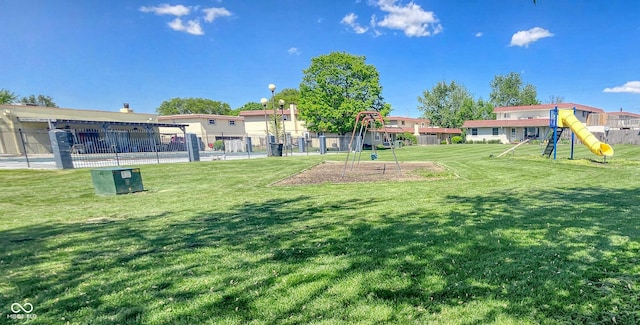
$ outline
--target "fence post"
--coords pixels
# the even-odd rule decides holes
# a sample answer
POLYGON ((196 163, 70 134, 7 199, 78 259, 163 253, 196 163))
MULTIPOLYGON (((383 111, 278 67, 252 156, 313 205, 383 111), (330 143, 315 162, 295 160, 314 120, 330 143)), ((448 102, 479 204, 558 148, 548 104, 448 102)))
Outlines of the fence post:
POLYGON ((191 162, 196 161, 200 161, 199 150, 199 144, 198 139, 195 133, 186 133, 185 141, 188 153, 190 163, 191 162))
POLYGON ((49 136, 51 143, 51 147, 54 157, 57 169, 70 169, 74 168, 72 159, 71 154, 71 146, 66 132, 61 130, 55 129, 49 130, 49 136))
POLYGON ((322 136, 319 136, 319 146, 320 154, 326 154, 327 149, 326 146, 326 138, 324 135, 320 135, 322 136))
POLYGON ((247 136, 245 138, 246 145, 246 149, 248 153, 254 152, 253 151, 252 146, 252 142, 251 137, 247 136))
POLYGON ((28 156, 28 154, 24 138, 21 128, 18 129, 20 135, 20 139, 21 141, 22 147, 25 157, 28 169, 29 167, 30 169, 30 162, 28 156))

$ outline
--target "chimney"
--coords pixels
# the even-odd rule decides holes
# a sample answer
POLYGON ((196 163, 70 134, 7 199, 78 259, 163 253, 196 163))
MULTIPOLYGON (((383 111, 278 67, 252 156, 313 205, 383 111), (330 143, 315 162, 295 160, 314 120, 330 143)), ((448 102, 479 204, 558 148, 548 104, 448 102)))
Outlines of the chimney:
POLYGON ((133 110, 129 108, 129 103, 124 103, 122 108, 120 110, 121 113, 131 113, 135 112, 133 110))

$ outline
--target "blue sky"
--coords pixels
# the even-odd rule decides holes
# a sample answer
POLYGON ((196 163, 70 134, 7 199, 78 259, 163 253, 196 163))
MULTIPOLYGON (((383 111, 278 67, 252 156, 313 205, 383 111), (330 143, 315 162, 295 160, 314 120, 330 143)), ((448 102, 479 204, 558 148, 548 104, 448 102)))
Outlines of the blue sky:
POLYGON ((564 97, 564 101, 598 107, 608 111, 640 112, 640 1, 538 0, 536 6, 529 0, 496 0, 474 1, 428 0, 401 1, 387 0, 203 0, 199 1, 113 0, 4 0, 0 7, 0 88, 8 89, 21 96, 42 94, 51 96, 60 107, 117 111, 125 101, 137 112, 153 112, 165 100, 176 97, 200 97, 227 102, 234 108, 270 95, 267 85, 273 82, 279 88, 297 88, 313 57, 339 50, 364 57, 379 70, 384 99, 393 106, 392 115, 419 117, 417 97, 440 81, 455 81, 463 84, 476 97, 489 98, 491 80, 498 74, 521 73, 524 81, 537 87, 538 97, 544 104, 552 95, 564 97))

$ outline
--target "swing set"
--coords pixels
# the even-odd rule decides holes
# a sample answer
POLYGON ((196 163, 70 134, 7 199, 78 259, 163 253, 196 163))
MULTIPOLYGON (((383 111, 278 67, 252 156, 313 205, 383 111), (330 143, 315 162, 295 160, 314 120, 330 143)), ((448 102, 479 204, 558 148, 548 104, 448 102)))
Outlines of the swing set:
POLYGON ((376 127, 376 123, 379 122, 383 129, 383 142, 388 143, 392 152, 399 175, 402 174, 401 169, 396 156, 394 145, 387 131, 387 128, 384 123, 383 117, 379 112, 371 111, 364 111, 357 114, 349 145, 342 175, 344 178, 349 163, 349 159, 354 140, 356 138, 356 149, 351 162, 351 171, 355 167, 353 165, 359 165, 364 145, 364 141, 369 130, 370 135, 371 150, 370 157, 372 161, 378 159, 377 146, 375 143, 375 134, 380 132, 376 127), (357 139, 356 137, 356 131, 359 125, 359 131, 357 139), (357 157, 357 164, 356 163, 356 155, 357 157))

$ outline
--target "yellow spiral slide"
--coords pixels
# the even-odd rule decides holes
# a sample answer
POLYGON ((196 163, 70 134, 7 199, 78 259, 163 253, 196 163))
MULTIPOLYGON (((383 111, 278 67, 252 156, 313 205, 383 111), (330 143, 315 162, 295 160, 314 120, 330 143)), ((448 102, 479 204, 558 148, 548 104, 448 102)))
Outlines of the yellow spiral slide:
POLYGON ((590 149, 590 151, 599 156, 613 156, 614 152, 612 147, 608 144, 601 142, 589 131, 585 125, 576 118, 572 110, 558 110, 558 127, 569 127, 582 143, 590 149))

